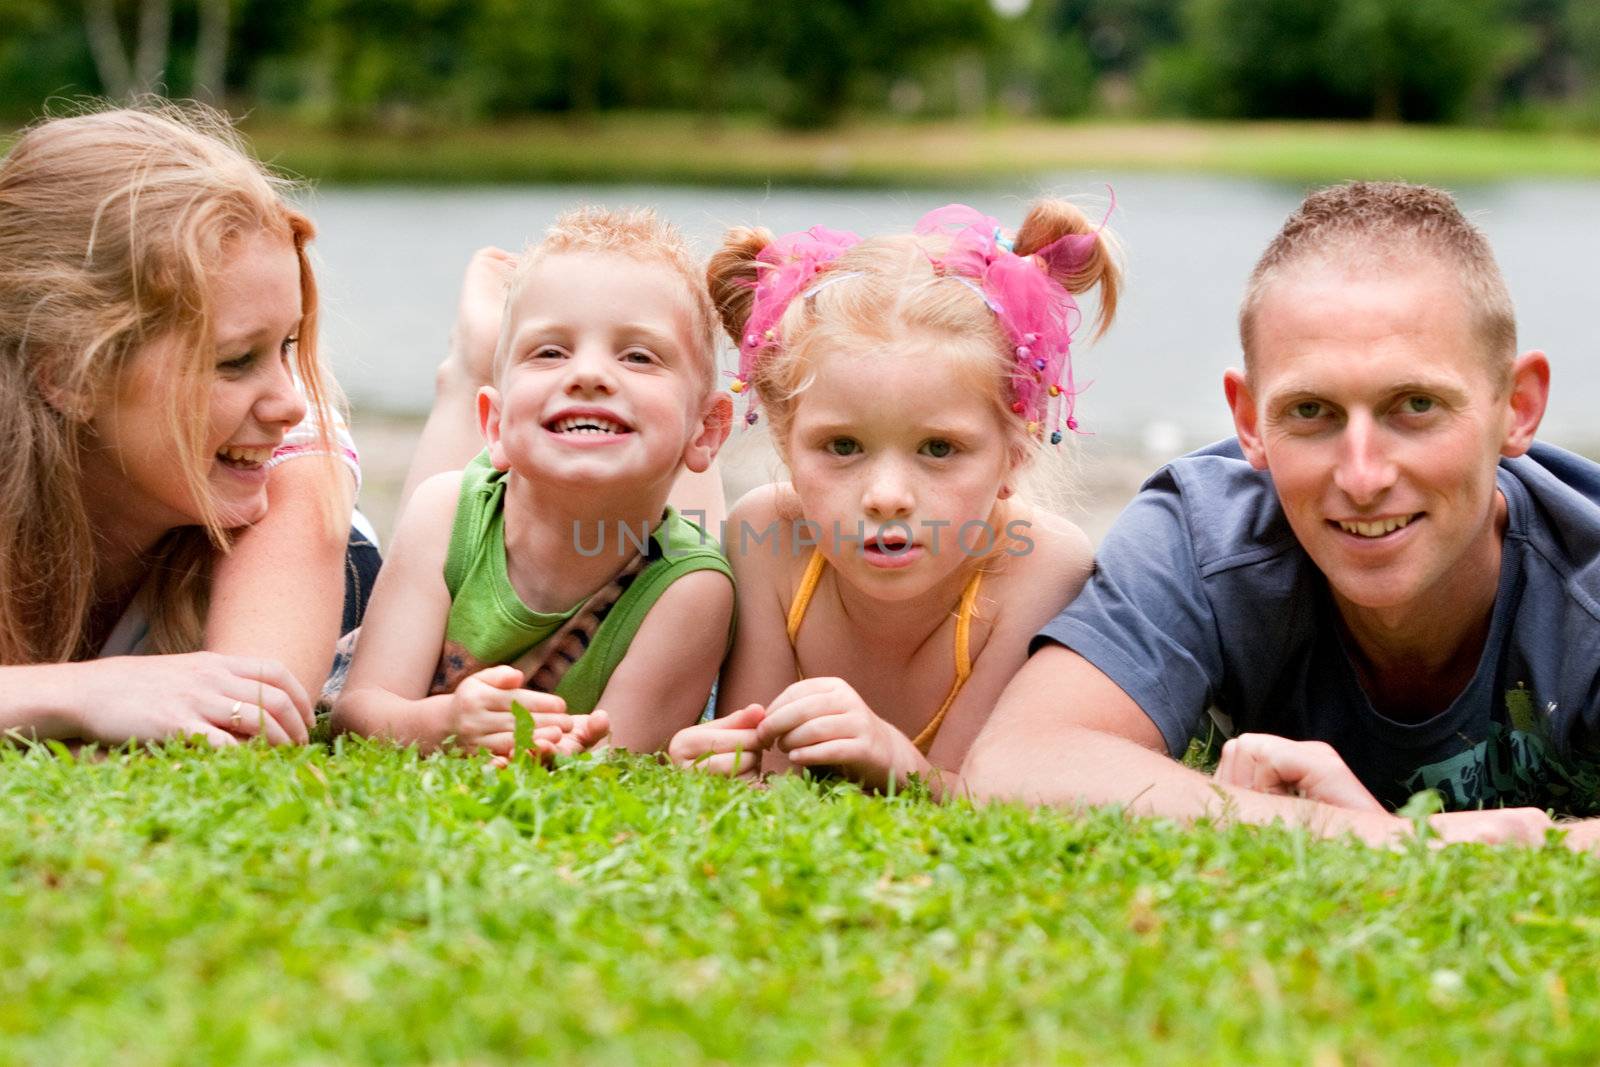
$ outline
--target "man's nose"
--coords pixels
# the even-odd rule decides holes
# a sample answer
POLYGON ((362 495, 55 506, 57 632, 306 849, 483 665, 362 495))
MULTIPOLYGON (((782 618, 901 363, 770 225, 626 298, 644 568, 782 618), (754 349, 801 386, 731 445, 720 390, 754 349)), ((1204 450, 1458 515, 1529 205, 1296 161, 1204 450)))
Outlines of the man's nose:
POLYGON ((1357 412, 1350 416, 1342 435, 1341 450, 1334 478, 1336 486, 1358 507, 1367 507, 1379 502, 1396 481, 1396 466, 1390 454, 1388 436, 1369 413, 1357 412))

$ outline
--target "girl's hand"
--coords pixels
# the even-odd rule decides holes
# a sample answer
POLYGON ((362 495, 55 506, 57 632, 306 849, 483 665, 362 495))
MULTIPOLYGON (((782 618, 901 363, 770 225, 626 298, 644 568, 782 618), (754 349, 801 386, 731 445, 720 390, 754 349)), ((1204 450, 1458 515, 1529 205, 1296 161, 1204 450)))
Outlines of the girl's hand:
POLYGON ((493 358, 498 343, 509 281, 517 263, 517 256, 497 247, 484 247, 475 253, 467 266, 458 302, 457 314, 450 341, 450 354, 446 366, 461 379, 461 384, 475 390, 478 386, 490 383, 493 358))
POLYGON ((757 729, 767 712, 760 704, 751 704, 725 717, 686 728, 677 732, 670 741, 667 750, 669 757, 676 766, 692 768, 714 774, 753 779, 759 775, 761 756, 767 745, 759 740, 757 729))
POLYGON ((1245 733, 1225 743, 1215 774, 1215 780, 1259 792, 1301 797, 1342 808, 1381 812, 1387 810, 1370 793, 1331 746, 1317 741, 1301 742, 1269 734, 1245 733))
POLYGON ((932 767, 903 733, 876 715, 849 685, 839 678, 810 678, 790 685, 768 706, 766 715, 756 731, 762 747, 772 746, 785 753, 789 761, 798 766, 835 765, 852 778, 873 789, 884 789, 891 780, 902 782, 911 772, 927 776, 932 767))
POLYGON ((558 696, 522 688, 524 681, 523 673, 511 665, 498 665, 481 670, 462 680, 452 695, 448 732, 454 736, 456 746, 470 751, 486 750, 498 756, 509 757, 513 752, 515 723, 511 710, 512 702, 519 703, 531 713, 535 728, 534 741, 536 751, 545 755, 554 754, 557 745, 573 728, 573 717, 566 714, 564 701, 558 696))

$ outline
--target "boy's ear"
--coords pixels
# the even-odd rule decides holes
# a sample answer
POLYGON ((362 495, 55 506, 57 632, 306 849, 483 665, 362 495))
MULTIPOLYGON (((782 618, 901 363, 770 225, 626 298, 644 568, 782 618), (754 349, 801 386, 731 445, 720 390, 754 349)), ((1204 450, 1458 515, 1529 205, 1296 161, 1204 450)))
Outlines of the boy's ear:
POLYGON ((733 419, 733 400, 725 391, 717 390, 709 398, 703 410, 697 429, 685 449, 683 463, 691 472, 700 473, 707 470, 730 433, 733 419))
POLYGON ((498 471, 505 471, 509 469, 509 461, 506 456, 500 432, 500 400, 497 390, 492 386, 485 385, 479 388, 476 399, 477 412, 480 431, 486 441, 491 462, 498 471))

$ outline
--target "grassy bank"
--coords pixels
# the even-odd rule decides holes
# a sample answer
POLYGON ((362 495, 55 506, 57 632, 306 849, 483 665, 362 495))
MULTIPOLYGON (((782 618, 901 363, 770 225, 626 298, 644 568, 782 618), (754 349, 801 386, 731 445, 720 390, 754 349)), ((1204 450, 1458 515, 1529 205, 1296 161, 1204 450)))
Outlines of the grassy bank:
POLYGON ((565 1062, 1102 1063, 1592 1063, 1600 1051, 1600 1017, 1581 1008, 1600 994, 1593 958, 1600 938, 1600 863, 1559 849, 1379 852, 1282 831, 1198 830, 1007 809, 940 808, 785 779, 765 792, 626 760, 490 773, 469 759, 418 760, 388 748, 353 744, 344 750, 173 752, 84 763, 0 750, 0 1061, 11 1063, 565 1062))
POLYGON ((1353 177, 1410 179, 1452 183, 1534 176, 1600 178, 1600 137, 1471 129, 1319 123, 940 123, 918 124, 854 123, 829 132, 797 133, 736 121, 713 124, 683 116, 616 115, 581 122, 544 120, 497 126, 434 129, 407 134, 319 129, 260 122, 247 127, 262 154, 301 174, 328 181, 459 182, 642 181, 725 184, 916 185, 1010 183, 1066 171, 1175 171, 1208 172, 1310 182, 1353 177))

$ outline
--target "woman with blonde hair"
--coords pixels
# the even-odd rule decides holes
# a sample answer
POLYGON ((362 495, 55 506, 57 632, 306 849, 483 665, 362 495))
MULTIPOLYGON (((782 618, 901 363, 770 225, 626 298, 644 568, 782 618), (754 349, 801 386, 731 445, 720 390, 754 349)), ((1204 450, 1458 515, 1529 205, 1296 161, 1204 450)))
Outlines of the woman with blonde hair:
POLYGON ((305 742, 312 719, 311 698, 327 672, 340 627, 353 481, 354 457, 335 414, 338 390, 317 359, 317 293, 305 250, 314 230, 221 118, 199 109, 162 105, 49 119, 22 133, 0 165, 0 494, 0 735, 116 743, 200 734, 219 746, 263 733, 272 743, 305 742))

